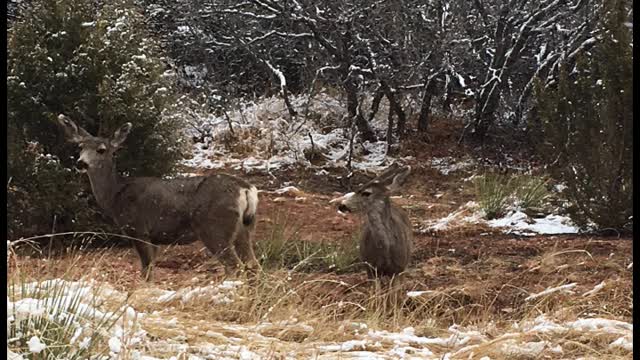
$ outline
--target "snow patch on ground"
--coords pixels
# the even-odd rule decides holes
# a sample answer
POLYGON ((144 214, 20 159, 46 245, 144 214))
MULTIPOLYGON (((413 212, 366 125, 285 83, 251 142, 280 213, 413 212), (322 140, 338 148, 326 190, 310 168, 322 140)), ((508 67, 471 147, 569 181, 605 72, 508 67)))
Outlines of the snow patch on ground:
POLYGON ((470 201, 460 207, 455 211, 443 218, 432 221, 428 221, 423 229, 423 232, 430 231, 436 232, 446 230, 454 227, 458 227, 467 224, 477 224, 483 222, 484 214, 479 210, 479 206, 476 202, 470 201))
POLYGON ((548 345, 548 342, 544 341, 536 342, 527 342, 520 345, 517 340, 513 339, 509 339, 502 344, 501 351, 507 358, 538 358, 540 355, 548 345))
POLYGON ((427 294, 433 293, 433 291, 425 290, 423 291, 411 291, 407 292, 407 296, 410 297, 418 297, 422 295, 427 294))
POLYGON ((430 165, 444 175, 448 175, 451 173, 461 170, 466 169, 475 165, 475 162, 469 158, 459 161, 451 157, 445 157, 441 158, 432 158, 430 161, 430 165))
POLYGON ((612 334, 621 334, 632 333, 633 329, 633 325, 625 322, 616 320, 599 318, 590 318, 586 319, 579 319, 567 324, 568 326, 576 330, 581 331, 597 331, 612 334))
POLYGON ((616 347, 621 348, 628 351, 633 351, 633 336, 631 335, 626 335, 619 338, 613 342, 608 346, 612 347, 616 347))
POLYGON ((532 218, 520 211, 516 211, 508 213, 505 217, 487 221, 488 225, 492 227, 504 228, 506 233, 510 233, 528 236, 538 234, 563 234, 578 233, 579 229, 572 222, 568 217, 550 214, 543 218, 532 218))
POLYGON ((531 321, 524 322, 520 328, 525 332, 554 333, 561 333, 573 330, 580 332, 590 332, 596 334, 613 334, 625 336, 632 336, 633 328, 633 324, 613 319, 599 318, 581 318, 561 324, 549 319, 544 313, 531 321))
POLYGON ((436 232, 455 229, 472 224, 481 224, 489 227, 501 229, 503 233, 527 236, 532 236, 538 234, 570 234, 577 233, 581 230, 574 225, 568 217, 550 214, 543 218, 533 218, 520 211, 511 211, 505 216, 501 218, 489 220, 484 219, 485 215, 476 202, 470 201, 448 215, 442 218, 425 222, 422 227, 421 232, 436 232))
POLYGON ((244 283, 240 281, 223 281, 221 284, 202 287, 190 288, 192 287, 183 288, 177 291, 165 291, 165 293, 157 297, 156 301, 160 303, 164 303, 179 299, 183 304, 199 300, 209 301, 215 304, 227 304, 233 302, 236 290, 244 283))

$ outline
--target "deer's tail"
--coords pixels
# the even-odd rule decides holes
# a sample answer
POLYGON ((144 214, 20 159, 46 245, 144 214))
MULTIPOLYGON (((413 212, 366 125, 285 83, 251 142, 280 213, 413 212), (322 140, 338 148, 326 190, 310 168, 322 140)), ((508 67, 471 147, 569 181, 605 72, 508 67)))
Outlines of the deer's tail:
POLYGON ((255 222, 256 214, 258 203, 258 189, 254 186, 249 187, 241 190, 241 195, 244 199, 240 202, 245 204, 244 209, 240 209, 243 211, 243 215, 242 220, 244 225, 247 226, 251 225, 255 222))

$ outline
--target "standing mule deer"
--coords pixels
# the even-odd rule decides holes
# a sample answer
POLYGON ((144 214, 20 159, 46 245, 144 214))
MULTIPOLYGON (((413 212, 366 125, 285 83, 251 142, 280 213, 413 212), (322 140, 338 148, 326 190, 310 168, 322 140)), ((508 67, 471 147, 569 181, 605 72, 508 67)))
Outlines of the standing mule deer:
POLYGON ((131 123, 126 123, 118 129, 110 139, 93 136, 62 114, 58 118, 58 123, 63 129, 68 141, 78 144, 81 150, 77 163, 78 170, 88 174, 93 193, 100 207, 110 216, 125 235, 139 240, 131 240, 141 260, 143 277, 150 281, 157 245, 175 244, 178 238, 184 243, 192 242, 198 238, 224 265, 229 274, 234 272, 244 264, 250 270, 259 270, 260 266, 254 254, 251 233, 255 226, 258 195, 256 187, 241 179, 226 174, 222 174, 167 180, 149 177, 134 177, 122 178, 117 174, 114 158, 115 153, 125 141, 132 127, 131 123))
POLYGON ((354 192, 349 193, 339 198, 332 200, 331 203, 338 203, 339 211, 351 211, 363 213, 364 218, 360 243, 360 259, 369 265, 367 272, 370 278, 377 275, 392 276, 401 273, 406 269, 410 261, 413 238, 412 226, 406 213, 400 208, 392 204, 389 197, 391 192, 397 191, 407 178, 411 170, 410 166, 400 167, 394 163, 380 175, 362 186, 354 192))

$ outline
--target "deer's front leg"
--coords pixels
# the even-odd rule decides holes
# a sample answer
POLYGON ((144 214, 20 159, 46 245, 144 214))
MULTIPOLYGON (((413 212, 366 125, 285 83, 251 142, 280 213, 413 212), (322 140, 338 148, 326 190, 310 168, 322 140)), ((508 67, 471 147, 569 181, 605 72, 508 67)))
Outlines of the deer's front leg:
POLYGON ((130 240, 139 257, 141 264, 141 269, 142 275, 146 281, 152 281, 152 272, 155 258, 156 246, 151 243, 148 236, 142 236, 138 234, 136 236, 134 231, 126 231, 126 233, 130 234, 130 240))

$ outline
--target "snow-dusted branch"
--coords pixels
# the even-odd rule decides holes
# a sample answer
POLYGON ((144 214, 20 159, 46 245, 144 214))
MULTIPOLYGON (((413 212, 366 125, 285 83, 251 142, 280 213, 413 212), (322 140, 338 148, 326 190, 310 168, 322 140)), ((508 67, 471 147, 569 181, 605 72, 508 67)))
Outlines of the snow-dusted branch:
POLYGON ((286 86, 286 79, 283 73, 278 69, 272 65, 269 61, 265 60, 262 61, 267 65, 267 66, 276 76, 279 80, 281 89, 284 93, 286 86))
POLYGON ((248 44, 252 44, 256 42, 264 40, 274 35, 285 38, 313 38, 313 35, 310 33, 287 33, 273 30, 262 35, 251 39, 247 39, 246 42, 248 44))
POLYGON ((222 13, 235 14, 262 20, 270 20, 274 19, 278 16, 274 14, 266 15, 258 14, 247 11, 242 11, 235 9, 223 9, 219 11, 222 13))

